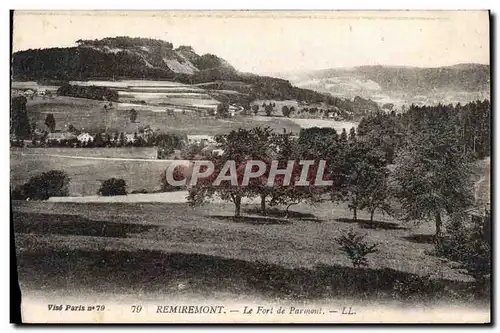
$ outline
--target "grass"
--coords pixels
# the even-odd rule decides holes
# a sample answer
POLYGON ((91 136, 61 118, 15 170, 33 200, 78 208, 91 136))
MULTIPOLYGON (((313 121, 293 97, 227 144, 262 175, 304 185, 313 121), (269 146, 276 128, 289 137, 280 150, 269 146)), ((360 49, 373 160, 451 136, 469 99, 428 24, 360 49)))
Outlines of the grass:
MULTIPOLYGON (((35 202, 13 202, 13 217, 21 288, 54 292, 70 292, 74 290, 131 294, 149 292, 165 295, 193 294, 212 295, 217 291, 238 297, 262 297, 266 299, 284 299, 301 300, 352 298, 360 300, 390 300, 431 302, 446 299, 465 301, 482 298, 471 292, 471 278, 454 269, 452 264, 426 254, 433 245, 405 239, 413 234, 433 234, 428 225, 417 228, 388 228, 366 229, 356 223, 346 223, 349 212, 343 207, 324 204, 317 207, 299 205, 288 220, 283 219, 279 210, 275 210, 267 217, 255 215, 256 205, 244 206, 245 217, 237 220, 230 217, 233 208, 229 204, 213 205, 192 209, 184 204, 82 204, 35 202), (379 244, 379 252, 368 256, 369 268, 353 269, 333 239, 350 228, 367 234, 366 241, 379 244), (396 281, 409 281, 411 288, 402 290, 396 288, 396 281), (182 290, 176 289, 179 284, 188 286, 182 290)), ((380 223, 400 224, 396 221, 378 217, 380 223)), ((364 219, 366 214, 361 212, 360 217, 364 219)))
POLYGON ((58 147, 51 147, 47 148, 43 147, 30 148, 24 147, 26 148, 12 148, 12 153, 26 156, 27 155, 59 155, 83 157, 119 158, 146 159, 157 159, 157 147, 129 147, 107 148, 80 148, 58 147))
POLYGON ((45 128, 44 121, 47 113, 53 113, 56 121, 56 129, 66 130, 70 123, 77 128, 87 131, 94 131, 107 128, 114 132, 138 132, 138 127, 148 125, 155 129, 166 132, 192 134, 206 134, 211 135, 222 134, 241 127, 268 126, 280 132, 284 130, 297 132, 300 130, 300 126, 287 119, 274 119, 270 121, 256 120, 251 117, 237 116, 230 119, 217 119, 210 117, 202 117, 197 112, 176 113, 169 115, 165 112, 139 111, 136 123, 131 123, 129 111, 120 109, 117 105, 106 112, 103 107, 105 102, 62 96, 58 96, 51 99, 36 98, 28 101, 27 109, 29 117, 33 119, 39 128, 45 128))
MULTIPOLYGON (((126 181, 129 191, 144 189, 151 191, 160 188, 160 184, 161 175, 166 169, 169 162, 156 160, 132 161, 103 160, 87 159, 76 159, 51 155, 23 155, 24 150, 12 150, 10 155, 11 179, 11 186, 23 184, 29 180, 35 174, 52 170, 61 170, 66 172, 69 176, 71 180, 69 190, 71 195, 95 195, 100 187, 102 181, 113 177, 118 178, 122 178, 126 181)), ((71 155, 78 156, 75 151, 71 155)), ((31 152, 33 149, 25 150, 31 152)))

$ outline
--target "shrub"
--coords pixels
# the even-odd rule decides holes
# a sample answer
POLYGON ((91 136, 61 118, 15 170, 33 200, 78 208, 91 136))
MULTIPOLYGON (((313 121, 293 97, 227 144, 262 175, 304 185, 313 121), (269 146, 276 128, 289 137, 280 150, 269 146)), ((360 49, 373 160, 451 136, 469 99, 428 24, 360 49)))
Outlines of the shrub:
POLYGON ((11 199, 14 200, 24 200, 27 198, 24 192, 24 186, 22 185, 20 186, 16 186, 11 192, 11 199))
POLYGON ((368 266, 368 262, 366 256, 371 253, 374 253, 378 251, 377 244, 370 245, 364 241, 365 235, 359 235, 352 230, 347 231, 349 232, 344 232, 340 237, 336 238, 336 242, 340 245, 341 249, 351 261, 352 264, 355 268, 363 266, 368 266))
POLYGON ((431 278, 429 274, 424 276, 415 275, 411 274, 401 279, 395 281, 393 287, 393 297, 408 300, 416 296, 422 296, 422 294, 427 292, 431 292, 436 289, 431 278))
MULTIPOLYGON (((491 273, 491 247, 488 241, 484 236, 482 223, 475 223, 469 227, 465 227, 464 222, 465 214, 451 216, 450 222, 447 226, 445 234, 437 240, 433 254, 456 262, 481 284, 486 280, 491 273)), ((490 218, 488 214, 483 218, 487 219, 490 218)))
POLYGON ((149 193, 148 190, 144 189, 139 189, 141 190, 135 190, 130 193, 132 194, 145 194, 149 193))
POLYGON ((110 179, 105 180, 98 191, 98 194, 104 196, 109 196, 126 195, 126 184, 125 180, 121 179, 114 178, 110 178, 110 179))
POLYGON ((70 179, 65 172, 57 170, 52 170, 47 172, 38 174, 30 178, 28 182, 21 186, 16 187, 12 193, 13 199, 18 200, 16 199, 24 200, 29 198, 31 200, 46 200, 51 197, 56 196, 68 196, 69 194, 68 187, 70 179))

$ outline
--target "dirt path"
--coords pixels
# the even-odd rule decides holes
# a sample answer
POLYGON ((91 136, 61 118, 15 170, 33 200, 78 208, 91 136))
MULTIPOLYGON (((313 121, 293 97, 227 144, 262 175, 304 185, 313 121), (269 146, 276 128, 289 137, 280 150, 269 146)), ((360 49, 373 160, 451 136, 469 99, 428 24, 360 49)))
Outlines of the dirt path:
POLYGON ((49 154, 29 153, 22 153, 22 155, 26 155, 26 156, 30 155, 39 156, 47 156, 65 158, 80 159, 93 160, 116 161, 131 161, 150 162, 163 163, 168 162, 166 163, 171 163, 175 161, 180 161, 178 160, 166 160, 162 159, 128 158, 105 157, 85 156, 79 156, 59 154, 49 154))

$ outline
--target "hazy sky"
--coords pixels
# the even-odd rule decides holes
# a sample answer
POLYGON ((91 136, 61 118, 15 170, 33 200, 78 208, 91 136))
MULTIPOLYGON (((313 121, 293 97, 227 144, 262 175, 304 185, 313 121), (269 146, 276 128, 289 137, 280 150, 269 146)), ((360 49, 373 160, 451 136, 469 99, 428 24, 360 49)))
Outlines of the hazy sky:
POLYGON ((84 12, 37 12, 17 11, 14 16, 13 51, 38 48, 74 46, 76 40, 120 36, 156 38, 172 42, 174 46, 191 45, 197 53, 213 53, 227 60, 238 70, 262 74, 364 65, 398 65, 432 67, 471 62, 489 64, 489 24, 487 12, 468 11, 342 12, 208 12, 152 12, 138 11, 132 12, 106 11, 84 12))

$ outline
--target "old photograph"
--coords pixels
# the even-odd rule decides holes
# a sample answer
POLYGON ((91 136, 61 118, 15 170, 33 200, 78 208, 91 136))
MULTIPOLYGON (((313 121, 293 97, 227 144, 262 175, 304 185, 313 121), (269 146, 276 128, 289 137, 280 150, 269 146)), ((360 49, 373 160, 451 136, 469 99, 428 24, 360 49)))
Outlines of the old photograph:
POLYGON ((10 111, 10 201, 12 242, 23 323, 466 323, 487 324, 491 322, 491 123, 490 12, 486 10, 396 11, 84 11, 16 10, 12 12, 10 111))

